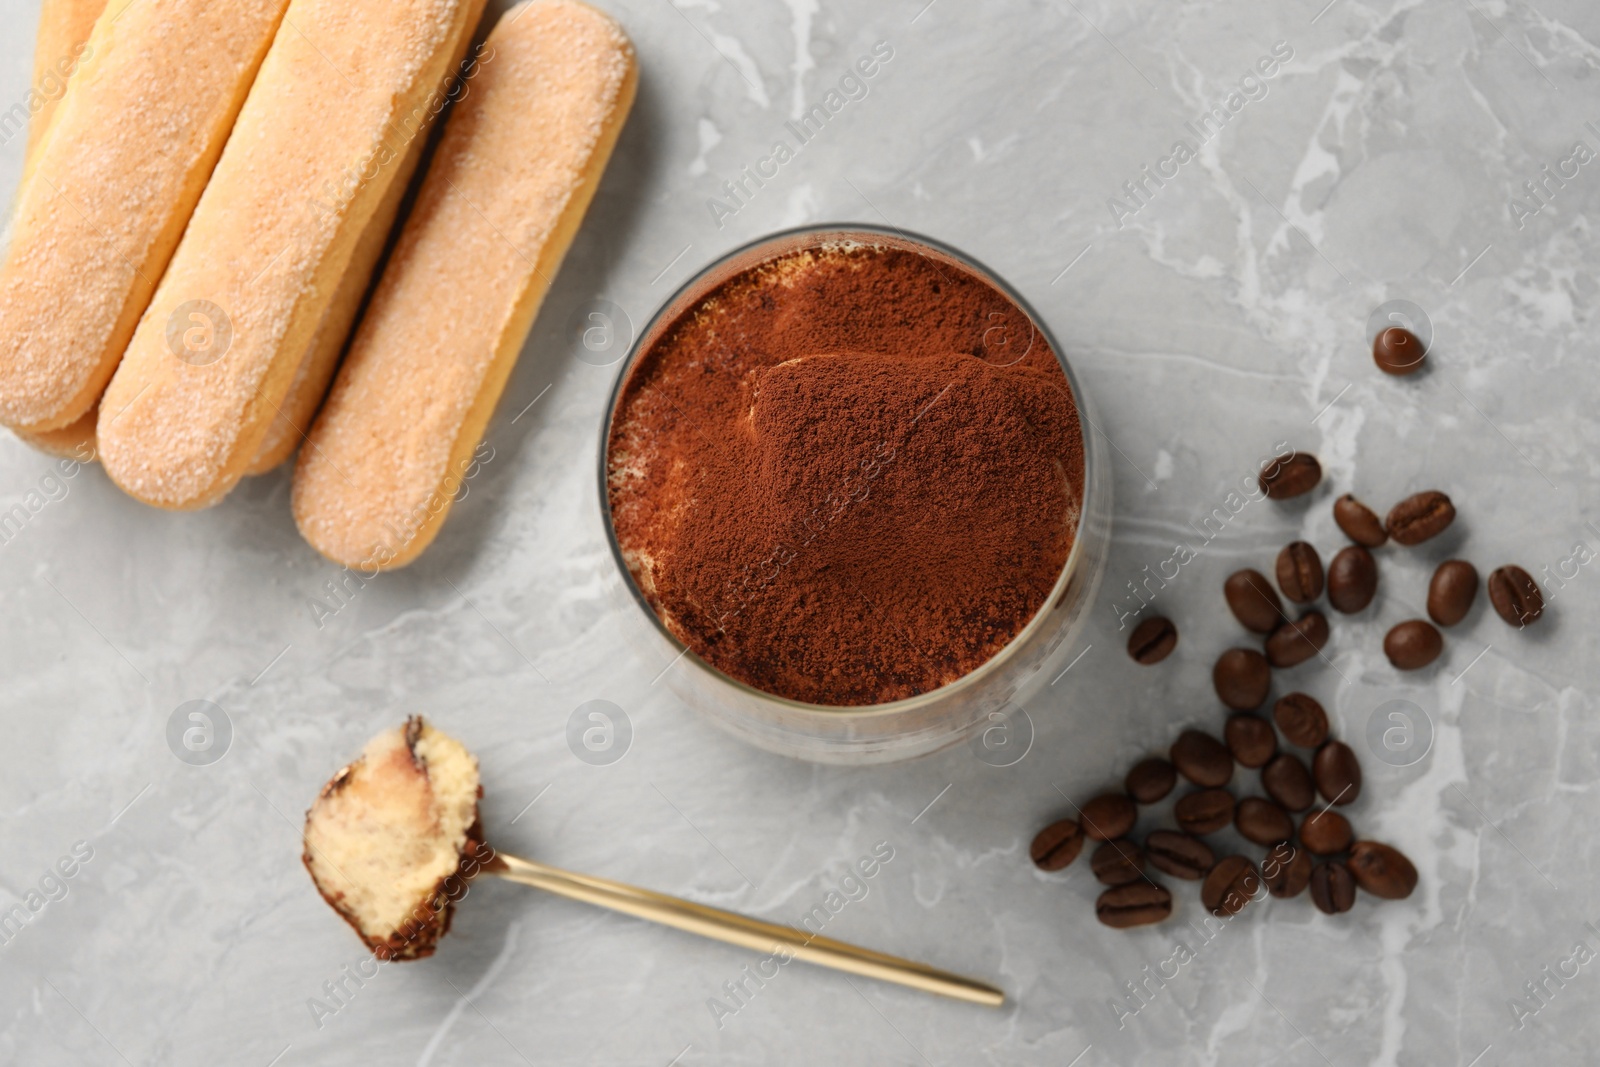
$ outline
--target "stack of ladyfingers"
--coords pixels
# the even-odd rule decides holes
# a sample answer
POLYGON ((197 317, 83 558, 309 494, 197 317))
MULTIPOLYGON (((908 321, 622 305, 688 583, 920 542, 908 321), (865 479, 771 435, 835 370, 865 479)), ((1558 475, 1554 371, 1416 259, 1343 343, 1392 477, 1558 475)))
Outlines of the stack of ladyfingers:
POLYGON ((373 571, 410 562, 434 537, 592 195, 631 105, 637 77, 631 44, 614 21, 576 0, 531 0, 509 11, 463 64, 485 0, 46 0, 35 59, 40 91, 0 282, 0 422, 44 450, 96 450, 111 480, 137 499, 172 510, 216 503, 245 475, 272 470, 300 446, 293 491, 294 518, 310 543, 333 561, 373 571), (435 115, 453 107, 408 219, 391 235, 435 115))

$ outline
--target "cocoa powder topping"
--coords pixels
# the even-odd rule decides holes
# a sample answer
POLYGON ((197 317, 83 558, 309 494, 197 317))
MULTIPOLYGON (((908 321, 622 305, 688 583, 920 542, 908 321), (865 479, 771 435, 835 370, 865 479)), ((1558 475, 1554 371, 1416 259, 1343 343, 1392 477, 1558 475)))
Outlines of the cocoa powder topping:
POLYGON ((667 627, 715 668, 762 691, 820 705, 863 705, 910 697, 953 682, 998 653, 1042 607, 1064 566, 1077 529, 1083 489, 1082 439, 1075 402, 1055 356, 1022 311, 986 281, 953 264, 900 249, 852 244, 788 253, 743 271, 683 314, 637 362, 618 399, 608 449, 609 502, 615 531, 633 578, 667 627))

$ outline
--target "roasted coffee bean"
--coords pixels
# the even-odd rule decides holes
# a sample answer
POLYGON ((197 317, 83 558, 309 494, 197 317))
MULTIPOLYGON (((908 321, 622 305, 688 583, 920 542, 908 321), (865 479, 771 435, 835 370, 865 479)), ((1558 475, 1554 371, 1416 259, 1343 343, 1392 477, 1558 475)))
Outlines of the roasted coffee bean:
POLYGON ((1283 807, 1269 800, 1259 797, 1246 797, 1238 802, 1235 813, 1234 824, 1241 836, 1257 845, 1268 846, 1289 838, 1294 832, 1293 821, 1283 807))
POLYGON ((1215 863, 1214 853, 1204 842, 1185 833, 1168 830, 1158 830, 1150 833, 1145 840, 1145 850, 1148 862, 1158 870, 1172 876, 1191 881, 1202 879, 1215 863))
POLYGON ((1276 754, 1277 747, 1276 736, 1271 725, 1264 719, 1252 714, 1240 713, 1230 717, 1225 726, 1225 737, 1228 748, 1234 759, 1242 766, 1253 769, 1263 766, 1276 754))
POLYGON ((1313 454, 1294 452, 1279 460, 1273 460, 1263 467, 1259 479, 1260 488, 1270 499, 1281 500, 1296 497, 1310 491, 1320 482, 1322 475, 1320 464, 1313 454))
POLYGON ((1320 557, 1313 546, 1303 540, 1287 544, 1280 552, 1276 560, 1276 574, 1279 586, 1285 596, 1296 603, 1309 603, 1322 593, 1324 582, 1324 572, 1320 557))
POLYGON ((1376 336, 1373 345, 1373 357, 1376 365, 1384 373, 1395 376, 1405 376, 1414 373, 1424 365, 1426 352, 1419 338, 1403 327, 1394 326, 1385 329, 1376 336))
POLYGON ((1347 865, 1356 883, 1366 892, 1383 899, 1404 899, 1412 893, 1417 883, 1418 873, 1409 859, 1391 846, 1372 841, 1362 840, 1352 846, 1347 865))
POLYGON ((1325 645, 1329 637, 1329 628, 1325 615, 1314 610, 1305 613, 1296 621, 1283 623, 1265 641, 1266 658, 1270 666, 1280 668, 1293 667, 1315 656, 1325 645))
POLYGON ((1426 605, 1429 617, 1439 626, 1451 626, 1461 621, 1469 612, 1475 599, 1479 584, 1479 576, 1474 566, 1467 561, 1456 559, 1439 564, 1430 582, 1426 605))
POLYGON ((1136 627, 1130 636, 1127 647, 1129 655, 1138 662, 1145 665, 1152 665, 1165 659, 1175 648, 1178 638, 1177 628, 1168 618, 1158 616, 1147 619, 1136 627))
POLYGON ((1172 901, 1170 891, 1159 885, 1142 879, 1109 889, 1101 893, 1096 902, 1097 919, 1107 926, 1122 929, 1162 922, 1171 915, 1172 901))
POLYGON ((1335 520, 1340 529, 1356 543, 1369 549, 1381 546, 1387 541, 1388 535, 1379 516, 1370 508, 1348 492, 1336 501, 1333 509, 1335 520))
POLYGON ((1279 595, 1265 576, 1253 569, 1244 569, 1234 573, 1225 581, 1224 592, 1229 607, 1240 623, 1254 633, 1268 634, 1287 618, 1279 595))
POLYGON ((1347 614, 1361 611, 1371 603, 1377 590, 1378 574, 1375 560, 1367 549, 1357 544, 1346 547, 1336 554, 1329 567, 1327 577, 1328 600, 1334 609, 1347 614))
POLYGON ((1107 793, 1096 797, 1085 803, 1080 811, 1080 822, 1084 833, 1091 839, 1103 841, 1115 840, 1126 835, 1133 827, 1137 819, 1137 807, 1127 795, 1107 793))
POLYGON ((1045 871, 1058 871, 1068 866, 1077 858, 1084 844, 1084 836, 1078 823, 1074 819, 1066 818, 1048 825, 1035 836, 1030 847, 1030 854, 1036 866, 1045 871))
POLYGON ((1271 674, 1268 661, 1262 654, 1251 649, 1235 648, 1225 651, 1217 660, 1213 670, 1213 683, 1218 696, 1230 708, 1240 711, 1253 711, 1263 704, 1270 688, 1271 674))
POLYGON ((1353 839, 1353 830, 1347 818, 1338 812, 1324 809, 1306 816, 1300 825, 1299 836, 1303 845, 1310 853, 1320 856, 1336 855, 1348 849, 1353 839))
POLYGON ((1305 849, 1297 848, 1287 840, 1276 844, 1262 861, 1261 873, 1271 895, 1282 898, 1292 898, 1304 891, 1309 883, 1312 869, 1312 859, 1305 849))
POLYGON ((1327 714, 1320 703, 1305 693, 1293 692, 1282 697, 1274 704, 1273 717, 1278 729, 1291 744, 1313 749, 1321 745, 1327 738, 1329 726, 1327 714))
POLYGON ((1300 812, 1310 807, 1315 798, 1313 779, 1303 762, 1293 754, 1281 753, 1262 769, 1260 777, 1262 786, 1270 797, 1291 812, 1300 812))
POLYGON ((1312 899, 1317 908, 1327 914, 1338 914, 1349 911, 1354 905, 1356 885, 1350 872, 1342 862, 1328 861, 1317 864, 1311 872, 1310 889, 1312 899))
POLYGON ((1398 624, 1389 630, 1384 639, 1383 646, 1385 654, 1393 666, 1400 670, 1415 670, 1426 666, 1438 658, 1443 650, 1442 634, 1431 623, 1420 619, 1412 619, 1398 624))
POLYGON ((1192 835, 1201 835, 1218 831, 1229 825, 1233 819, 1235 807, 1233 796, 1224 789, 1212 788, 1193 792, 1179 799, 1174 806, 1174 817, 1181 829, 1192 835))
POLYGON ((1387 532, 1397 543, 1408 546, 1418 544, 1441 533, 1452 523, 1456 513, 1450 498, 1442 492, 1430 490, 1418 493, 1400 502, 1389 513, 1386 523, 1387 532))
POLYGON ((1201 890, 1202 904, 1210 914, 1224 917, 1236 914, 1261 892, 1262 878, 1254 863, 1241 855, 1230 855, 1218 861, 1204 879, 1201 890))
POLYGON ((1125 779, 1125 790, 1139 804, 1153 804, 1166 797, 1176 785, 1176 771, 1172 764, 1164 759, 1153 757, 1141 761, 1129 771, 1125 779))
POLYGON ((1142 878, 1145 868, 1145 856, 1136 843, 1126 838, 1105 842, 1096 850, 1091 859, 1091 870, 1097 880, 1111 886, 1122 885, 1142 878))
POLYGON ((1498 568, 1490 574, 1487 584, 1488 595, 1493 608, 1507 624, 1519 628, 1535 621, 1542 615, 1544 608, 1542 593, 1533 578, 1519 566, 1507 565, 1498 568))
POLYGON ((1180 775, 1198 786, 1215 787, 1227 784, 1233 775, 1233 760, 1227 748, 1212 736, 1198 730, 1185 730, 1171 746, 1169 758, 1180 775))
POLYGON ((1331 804, 1341 806, 1350 804, 1358 798, 1362 783, 1362 775, 1358 759, 1348 745, 1336 740, 1330 740, 1318 749, 1313 759, 1312 775, 1319 793, 1331 804))

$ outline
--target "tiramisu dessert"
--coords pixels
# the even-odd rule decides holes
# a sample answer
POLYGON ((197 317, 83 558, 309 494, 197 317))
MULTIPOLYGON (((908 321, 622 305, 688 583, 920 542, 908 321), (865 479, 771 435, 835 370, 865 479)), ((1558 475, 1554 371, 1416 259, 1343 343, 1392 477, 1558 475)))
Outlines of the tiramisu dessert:
POLYGON ((608 440, 608 496, 614 532, 633 579, 666 628, 715 669, 766 694, 833 707, 881 704, 938 689, 974 671, 1010 643, 1045 604, 1065 565, 1077 531, 1084 488, 1083 441, 1075 399, 1054 352, 1023 310, 990 282, 944 256, 889 241, 820 238, 744 268, 681 311, 637 357, 619 393, 608 440))
POLYGON ((357 759, 340 770, 325 786, 305 818, 303 860, 323 898, 345 918, 377 956, 386 959, 413 959, 431 955, 450 924, 454 903, 466 892, 466 882, 488 855, 478 823, 479 775, 476 760, 460 743, 416 717, 373 738, 357 759))

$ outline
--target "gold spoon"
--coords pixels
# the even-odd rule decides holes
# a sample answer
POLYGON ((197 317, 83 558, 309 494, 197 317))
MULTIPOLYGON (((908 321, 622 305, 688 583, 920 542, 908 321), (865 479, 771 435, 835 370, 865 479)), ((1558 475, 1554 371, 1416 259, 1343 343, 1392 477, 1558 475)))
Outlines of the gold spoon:
POLYGON ((483 868, 484 872, 573 899, 760 952, 775 953, 787 948, 795 959, 979 1004, 1001 1006, 1005 994, 992 986, 923 964, 622 883, 568 871, 500 853, 483 868))
POLYGON ((461 744, 414 716, 404 725, 381 733, 326 785, 306 817, 304 861, 320 892, 382 959, 413 959, 432 954, 439 938, 447 931, 455 903, 465 896, 475 874, 488 874, 713 939, 983 1005, 1002 1006, 1005 994, 993 986, 919 963, 656 892, 495 852, 482 841, 476 807, 481 793, 476 762, 461 744))

